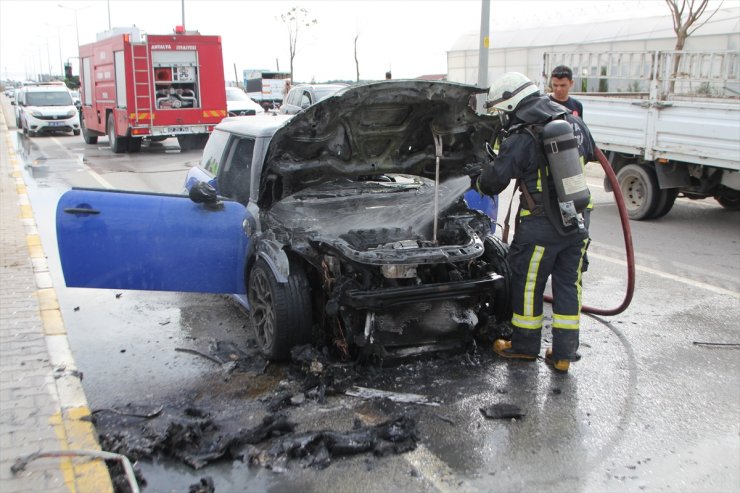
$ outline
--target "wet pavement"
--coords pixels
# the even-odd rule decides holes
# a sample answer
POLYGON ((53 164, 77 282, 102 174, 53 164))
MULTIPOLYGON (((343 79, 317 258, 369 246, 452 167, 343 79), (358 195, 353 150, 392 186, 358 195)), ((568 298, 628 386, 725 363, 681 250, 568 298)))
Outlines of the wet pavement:
MULTIPOLYGON (((66 289, 55 256, 53 214, 55 199, 72 180, 96 180, 72 158, 43 171, 26 167, 26 178, 72 349, 101 436, 115 432, 126 419, 141 439, 165 435, 144 430, 166 430, 174 420, 199 422, 211 432, 211 443, 255 429, 269 416, 283 414, 298 434, 330 431, 344 434, 378 425, 403 415, 415 420, 415 449, 382 457, 369 452, 332 458, 329 467, 307 467, 295 458, 274 470, 248 462, 254 446, 267 451, 287 436, 270 436, 254 444, 246 444, 199 469, 184 464, 181 457, 162 451, 137 463, 147 491, 185 491, 210 476, 217 492, 248 491, 634 491, 740 491, 740 363, 736 347, 711 344, 740 344, 739 305, 737 214, 680 200, 663 222, 633 223, 638 262, 636 298, 625 313, 611 317, 582 317, 581 361, 572 364, 569 375, 554 374, 541 360, 530 363, 501 361, 487 347, 469 348, 464 352, 377 368, 338 365, 340 385, 325 389, 323 401, 304 364, 266 364, 255 356, 244 312, 229 298, 209 295, 66 289), (438 406, 353 397, 340 391, 347 385, 426 396, 438 406), (508 404, 527 412, 518 419, 487 419, 480 410, 508 404), (712 231, 707 242, 689 232, 712 231), (660 255, 671 248, 676 254, 660 255)), ((590 250, 591 268, 584 278, 584 304, 609 308, 621 302, 625 273, 613 209, 605 193, 597 196, 597 210, 592 218, 595 241, 590 250)), ((123 165, 142 172, 147 154, 111 165, 102 154, 84 162, 113 185, 129 184, 138 173, 119 173, 123 165)), ((170 160, 146 165, 167 174, 194 158, 165 154, 170 160)), ((164 178, 153 172, 135 186, 180 187, 179 178, 164 178)))

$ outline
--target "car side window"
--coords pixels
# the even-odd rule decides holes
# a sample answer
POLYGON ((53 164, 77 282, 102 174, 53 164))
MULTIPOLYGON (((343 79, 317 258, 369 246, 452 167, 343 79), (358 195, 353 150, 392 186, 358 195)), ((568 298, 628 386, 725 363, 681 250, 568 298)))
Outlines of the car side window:
POLYGON ((222 160, 228 139, 229 134, 215 129, 209 138, 201 159, 201 168, 202 168, 214 177, 218 175, 218 171, 222 160))
POLYGON ((309 96, 308 92, 303 92, 302 95, 300 105, 301 108, 304 109, 310 106, 311 104, 310 96, 309 96))
POLYGON ((255 140, 251 138, 234 138, 230 144, 225 162, 218 179, 219 191, 221 195, 235 200, 246 206, 249 199, 251 166, 254 150, 255 140))
POLYGON ((288 104, 296 106, 298 102, 300 91, 294 89, 289 93, 288 104))

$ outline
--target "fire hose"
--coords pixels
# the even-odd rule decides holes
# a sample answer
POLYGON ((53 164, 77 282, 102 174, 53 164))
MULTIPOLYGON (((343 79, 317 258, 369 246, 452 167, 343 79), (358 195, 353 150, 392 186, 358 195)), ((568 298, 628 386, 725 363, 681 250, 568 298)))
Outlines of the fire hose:
MULTIPOLYGON (((607 158, 599 148, 595 148, 595 153, 611 185, 620 216, 627 260, 627 286, 624 298, 620 305, 611 309, 605 309, 592 307, 583 305, 580 311, 591 314, 609 316, 621 313, 629 306, 634 292, 635 278, 634 252, 628 215, 616 176, 607 158)), ((552 296, 545 296, 544 301, 552 303, 552 296)))

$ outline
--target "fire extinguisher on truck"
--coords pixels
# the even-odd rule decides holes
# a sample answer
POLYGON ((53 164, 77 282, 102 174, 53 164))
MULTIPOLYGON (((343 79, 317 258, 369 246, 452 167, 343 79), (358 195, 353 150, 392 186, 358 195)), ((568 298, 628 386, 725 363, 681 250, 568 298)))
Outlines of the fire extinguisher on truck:
POLYGON ((197 31, 186 31, 179 25, 171 35, 144 35, 137 28, 115 29, 98 35, 98 41, 79 47, 80 68, 81 118, 82 133, 86 144, 96 144, 99 136, 107 136, 113 153, 138 152, 144 139, 157 141, 176 136, 182 151, 204 147, 210 132, 227 114, 221 36, 200 35, 197 31))

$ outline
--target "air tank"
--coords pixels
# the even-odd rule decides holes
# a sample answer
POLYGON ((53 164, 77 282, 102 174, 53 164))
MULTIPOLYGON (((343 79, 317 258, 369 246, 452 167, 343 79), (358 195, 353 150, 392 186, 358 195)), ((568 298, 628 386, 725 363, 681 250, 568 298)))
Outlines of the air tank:
POLYGON ((544 126, 542 134, 543 143, 549 166, 550 172, 553 178, 559 203, 572 202, 578 212, 584 211, 590 200, 590 193, 587 186, 578 150, 578 145, 571 124, 564 120, 553 120, 544 126))

